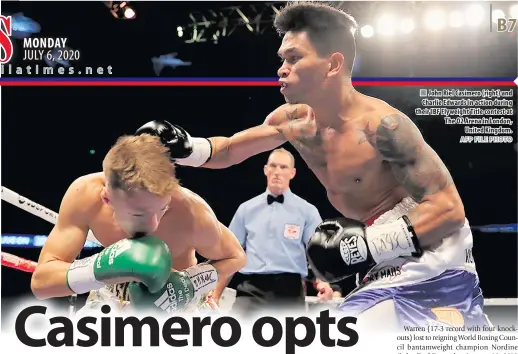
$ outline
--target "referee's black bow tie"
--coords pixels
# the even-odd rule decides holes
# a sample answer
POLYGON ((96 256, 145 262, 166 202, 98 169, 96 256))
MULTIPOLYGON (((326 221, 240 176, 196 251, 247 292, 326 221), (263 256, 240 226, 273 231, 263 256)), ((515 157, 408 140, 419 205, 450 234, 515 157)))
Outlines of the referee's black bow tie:
POLYGON ((268 205, 272 204, 274 202, 283 203, 284 201, 284 196, 282 194, 278 196, 277 197, 269 194, 267 197, 267 201, 268 205))

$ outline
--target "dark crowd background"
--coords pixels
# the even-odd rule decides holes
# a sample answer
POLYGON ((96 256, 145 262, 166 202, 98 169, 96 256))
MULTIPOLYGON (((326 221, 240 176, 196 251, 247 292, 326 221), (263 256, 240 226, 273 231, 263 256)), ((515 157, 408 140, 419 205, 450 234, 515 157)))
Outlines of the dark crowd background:
MULTIPOLYGON (((120 135, 133 133, 137 127, 152 119, 165 119, 182 126, 194 136, 226 136, 261 123, 269 112, 282 103, 283 99, 276 87, 71 87, 2 87, 2 185, 55 211, 59 209, 61 197, 71 182, 80 175, 100 171, 103 156, 120 135)), ((243 12, 254 15, 250 3, 224 2, 134 2, 137 17, 132 20, 115 19, 102 2, 2 2, 3 15, 20 12, 40 23, 42 30, 36 37, 66 37, 71 48, 80 50, 81 58, 74 66, 112 66, 114 77, 154 77, 151 57, 174 52, 184 61, 192 61, 192 67, 165 68, 161 77, 274 77, 280 63, 276 53, 281 40, 271 28, 270 4, 257 4, 266 14, 259 33, 249 31, 245 26, 238 26, 231 36, 219 38, 218 42, 186 43, 191 13, 196 19, 202 9, 207 14, 229 6, 240 6, 243 12), (185 28, 184 37, 178 37, 178 26, 185 28)), ((414 33, 385 37, 376 34, 371 38, 357 37, 358 56, 354 77, 517 77, 517 38, 514 34, 490 32, 489 26, 446 28, 433 32, 422 30, 419 23, 414 33)), ((517 223, 517 165, 516 144, 459 144, 463 127, 446 125, 441 117, 414 115, 414 109, 420 106, 419 87, 357 87, 358 91, 386 100, 407 114, 419 127, 426 140, 442 158, 452 174, 463 201, 471 225, 517 223)), ((225 170, 197 169, 178 167, 177 172, 182 183, 206 199, 222 222, 228 225, 239 204, 264 191, 266 181, 261 169, 267 158, 266 152, 225 170)), ((517 297, 517 234, 507 233, 486 234, 474 230, 474 254, 484 294, 488 298, 517 297)), ((340 6, 356 17, 360 27, 372 23, 378 14, 389 10, 399 16, 410 14, 419 18, 433 7, 448 11, 465 7, 465 2, 341 2, 340 6)), ((339 213, 327 202, 325 190, 291 146, 285 147, 295 154, 298 173, 292 184, 292 190, 318 207, 323 218, 335 217, 339 213)), ((2 233, 49 234, 52 225, 2 201, 2 233)), ((2 311, 8 308, 11 299, 30 295, 30 274, 2 267, 2 311)), ((40 250, 3 247, 4 251, 37 261, 40 250)), ((353 286, 352 280, 341 284, 345 295, 353 286)), ((11 64, 24 65, 19 53, 11 64)), ((85 250, 81 256, 87 256, 99 250, 85 250)), ((20 53, 21 43, 16 41, 16 49, 20 53)), ((285 3, 271 3, 278 8, 285 3)), ((516 133, 516 120, 512 128, 516 133)))

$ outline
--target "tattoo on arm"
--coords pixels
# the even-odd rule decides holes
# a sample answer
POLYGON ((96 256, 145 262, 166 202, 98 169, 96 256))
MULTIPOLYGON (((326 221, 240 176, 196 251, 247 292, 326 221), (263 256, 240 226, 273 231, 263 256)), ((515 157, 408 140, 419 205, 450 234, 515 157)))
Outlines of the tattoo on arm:
POLYGON ((288 136, 310 148, 316 148, 322 146, 322 138, 319 130, 314 131, 312 124, 308 122, 303 118, 299 116, 298 108, 295 108, 290 110, 284 109, 285 117, 288 122, 285 128, 287 130, 288 136))
POLYGON ((298 112, 297 108, 294 108, 294 109, 290 111, 286 109, 285 110, 285 116, 288 122, 287 125, 287 129, 289 130, 289 134, 293 137, 297 139, 303 140, 304 139, 304 135, 303 126, 298 120, 299 120, 298 112))
POLYGON ((395 177, 417 202, 422 201, 425 196, 437 193, 453 183, 450 173, 440 158, 424 141, 417 127, 406 117, 399 114, 393 114, 382 118, 378 127, 374 130, 372 123, 368 122, 362 131, 363 135, 358 144, 368 141, 382 156, 389 164, 395 177))

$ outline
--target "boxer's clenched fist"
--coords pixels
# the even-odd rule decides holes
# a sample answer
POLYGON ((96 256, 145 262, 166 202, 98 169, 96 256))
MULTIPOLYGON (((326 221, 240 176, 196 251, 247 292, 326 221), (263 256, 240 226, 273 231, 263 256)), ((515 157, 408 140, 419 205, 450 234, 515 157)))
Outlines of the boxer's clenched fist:
POLYGON ((182 128, 172 124, 164 120, 155 120, 147 123, 138 129, 135 135, 148 134, 158 136, 163 144, 169 148, 171 157, 172 159, 181 158, 185 158, 192 154, 193 148, 192 137, 182 128))
POLYGON ((319 225, 308 243, 307 251, 308 259, 316 276, 329 282, 336 282, 358 273, 365 272, 377 264, 400 257, 418 257, 422 255, 422 251, 408 219, 404 216, 395 221, 387 224, 367 227, 359 221, 343 217, 326 220, 319 225))
POLYGON ((135 135, 148 134, 159 137, 163 145, 167 146, 172 161, 182 165, 198 167, 205 163, 210 159, 212 151, 212 146, 209 140, 204 138, 192 138, 186 130, 181 127, 164 120, 155 120, 147 123, 141 127, 136 131, 135 135))
POLYGON ((175 271, 171 272, 169 278, 164 286, 160 290, 153 292, 148 289, 144 284, 136 282, 131 282, 128 289, 131 304, 136 309, 155 309, 169 313, 183 309, 189 305, 193 300, 198 301, 203 296, 215 288, 218 280, 218 275, 216 270, 212 265, 206 264, 201 264, 189 268, 183 271, 175 271))
POLYGON ((101 252, 90 257, 73 262, 67 273, 67 281, 70 289, 79 294, 100 288, 106 284, 117 283, 118 279, 125 279, 130 278, 137 279, 147 286, 152 291, 156 291, 163 287, 167 280, 172 267, 172 258, 168 246, 161 240, 153 236, 146 235, 142 237, 130 239, 123 239, 107 247, 101 252))
POLYGON ((317 278, 323 279, 329 282, 336 282, 346 278, 356 273, 364 271, 375 265, 368 249, 365 232, 365 225, 358 221, 345 218, 328 219, 318 225, 308 244, 307 249, 308 259, 312 267, 313 271, 317 274, 317 278))

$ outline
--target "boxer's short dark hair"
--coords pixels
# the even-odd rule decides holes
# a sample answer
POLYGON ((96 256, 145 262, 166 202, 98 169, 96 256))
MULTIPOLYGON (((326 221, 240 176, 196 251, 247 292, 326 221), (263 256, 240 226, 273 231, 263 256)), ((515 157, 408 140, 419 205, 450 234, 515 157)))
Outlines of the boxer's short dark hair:
POLYGON ((289 32, 306 32, 317 50, 318 54, 323 56, 328 55, 334 52, 340 52, 346 60, 345 66, 351 74, 356 52, 355 35, 357 27, 357 23, 353 17, 342 10, 321 2, 302 1, 288 3, 280 12, 276 17, 274 21, 274 27, 281 36, 289 32))

